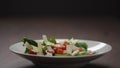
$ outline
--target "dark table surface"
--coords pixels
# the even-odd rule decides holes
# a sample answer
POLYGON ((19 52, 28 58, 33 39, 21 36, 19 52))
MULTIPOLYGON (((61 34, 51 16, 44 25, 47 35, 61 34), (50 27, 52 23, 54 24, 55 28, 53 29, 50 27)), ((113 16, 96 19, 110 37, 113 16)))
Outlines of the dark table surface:
POLYGON ((9 50, 9 46, 15 43, 20 41, 21 38, 26 37, 34 39, 40 39, 42 34, 45 34, 49 36, 49 37, 64 38, 68 38, 72 36, 79 39, 84 39, 95 40, 108 43, 109 44, 113 47, 112 51, 102 57, 91 62, 87 65, 82 68, 120 68, 120 20, 118 17, 106 16, 96 16, 92 17, 88 16, 80 17, 62 17, 51 16, 53 17, 47 16, 48 17, 43 16, 45 17, 16 17, 0 18, 0 68, 39 68, 33 64, 33 63, 14 54, 9 50))

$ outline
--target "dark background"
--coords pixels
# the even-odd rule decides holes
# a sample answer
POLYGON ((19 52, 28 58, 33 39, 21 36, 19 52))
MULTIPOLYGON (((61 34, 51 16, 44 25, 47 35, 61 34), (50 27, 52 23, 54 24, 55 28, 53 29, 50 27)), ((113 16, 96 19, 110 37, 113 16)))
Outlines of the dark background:
POLYGON ((10 52, 9 47, 11 45, 15 43, 20 41, 23 37, 25 37, 33 39, 40 39, 42 34, 45 34, 50 37, 62 38, 66 38, 73 37, 80 39, 84 39, 95 40, 107 43, 111 45, 113 49, 112 50, 112 51, 100 58, 91 62, 83 68, 120 68, 120 21, 119 4, 118 0, 94 0, 96 1, 90 0, 82 0, 76 1, 68 0, 70 1, 62 0, 35 0, 8 0, 10 1, 3 0, 5 1, 0 2, 0 50, 0 68, 38 68, 33 64, 29 61, 22 58, 10 52))
POLYGON ((94 0, 81 0, 77 1, 71 0, 34 0, 36 1, 32 0, 7 0, 9 1, 5 0, 4 2, 1 2, 1 9, 0 13, 1 11, 0 15, 5 16, 5 15, 8 16, 14 15, 16 16, 20 15, 18 16, 25 15, 110 15, 119 16, 120 14, 118 10, 119 10, 119 3, 118 1, 120 0, 96 0, 98 1, 94 0))

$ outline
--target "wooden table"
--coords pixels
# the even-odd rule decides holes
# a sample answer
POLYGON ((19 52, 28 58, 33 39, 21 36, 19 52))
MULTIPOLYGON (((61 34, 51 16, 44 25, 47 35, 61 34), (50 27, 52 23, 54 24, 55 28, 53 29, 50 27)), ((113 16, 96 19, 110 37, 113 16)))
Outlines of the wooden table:
POLYGON ((39 68, 33 64, 29 61, 18 56, 9 51, 9 46, 15 43, 20 41, 23 37, 27 37, 33 39, 40 39, 42 34, 45 34, 50 37, 62 38, 66 38, 73 37, 80 39, 84 39, 95 40, 108 43, 109 44, 113 47, 113 50, 107 54, 102 57, 98 59, 93 61, 84 67, 82 68, 120 68, 120 20, 118 17, 106 16, 86 16, 82 17, 70 16, 69 17, 65 16, 43 16, 39 17, 14 17, 0 18, 0 68, 39 68))

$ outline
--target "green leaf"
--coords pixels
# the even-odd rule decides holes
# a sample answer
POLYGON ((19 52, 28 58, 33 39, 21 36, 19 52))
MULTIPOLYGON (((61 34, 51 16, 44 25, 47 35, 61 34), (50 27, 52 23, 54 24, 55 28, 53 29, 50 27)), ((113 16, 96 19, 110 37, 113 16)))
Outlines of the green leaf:
POLYGON ((26 38, 24 38, 21 40, 24 44, 26 42, 26 38))
POLYGON ((42 45, 45 46, 46 46, 45 42, 43 41, 42 45))
POLYGON ((47 50, 47 46, 43 46, 42 49, 43 54, 45 55, 47 53, 45 51, 47 50))
POLYGON ((52 43, 56 44, 56 39, 54 38, 48 38, 48 41, 52 43))
POLYGON ((77 42, 75 45, 76 47, 83 48, 87 51, 88 45, 86 43, 82 42, 77 42))
POLYGON ((45 50, 43 51, 47 50, 47 46, 43 46, 42 50, 45 50))
POLYGON ((75 56, 84 56, 89 54, 87 53, 89 52, 85 51, 84 52, 76 54, 75 56))
POLYGON ((70 37, 69 40, 75 39, 74 38, 74 37, 70 37))
POLYGON ((27 47, 24 53, 28 53, 29 51, 29 49, 27 47))
POLYGON ((27 42, 31 45, 38 47, 37 41, 36 43, 34 40, 33 40, 25 38, 24 37, 21 41, 25 43, 26 42, 27 42))

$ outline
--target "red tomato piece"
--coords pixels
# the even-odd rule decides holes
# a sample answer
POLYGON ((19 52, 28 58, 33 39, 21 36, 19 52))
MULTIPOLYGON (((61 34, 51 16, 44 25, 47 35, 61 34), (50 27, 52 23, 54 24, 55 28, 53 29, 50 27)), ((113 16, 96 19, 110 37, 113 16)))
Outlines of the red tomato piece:
POLYGON ((83 52, 84 50, 83 49, 79 49, 79 52, 83 52))
POLYGON ((62 49, 65 50, 66 50, 66 46, 62 46, 62 49))
POLYGON ((66 50, 66 46, 63 45, 59 43, 55 44, 53 48, 54 50, 59 49, 61 49, 66 50))
POLYGON ((36 55, 37 53, 31 50, 30 49, 28 53, 31 54, 32 54, 36 55))
POLYGON ((64 50, 62 49, 56 49, 56 53, 59 54, 63 54, 64 52, 64 50))

